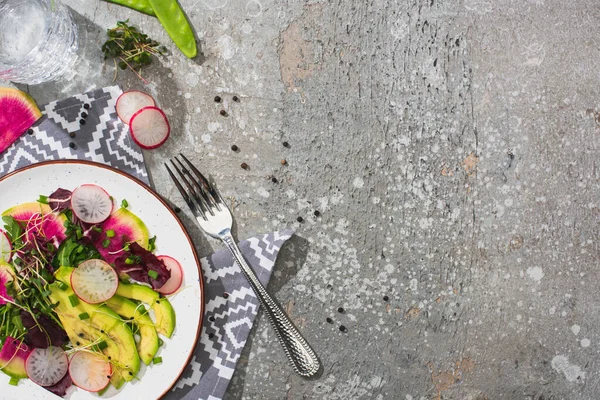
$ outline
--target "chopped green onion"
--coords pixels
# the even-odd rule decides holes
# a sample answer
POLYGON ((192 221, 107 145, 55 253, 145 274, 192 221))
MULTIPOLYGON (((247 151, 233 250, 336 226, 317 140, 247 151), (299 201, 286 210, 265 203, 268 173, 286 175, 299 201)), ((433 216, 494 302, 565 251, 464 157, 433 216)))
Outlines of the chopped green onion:
POLYGON ((106 236, 109 238, 111 238, 115 236, 115 231, 111 229, 110 229, 106 231, 106 236))
POLYGON ((128 257, 127 259, 126 257, 125 263, 128 265, 134 264, 134 259, 132 257, 128 257))
POLYGON ((162 357, 154 357, 152 361, 154 365, 155 364, 159 364, 162 363, 162 357))
POLYGON ((153 236, 153 237, 149 239, 148 246, 148 251, 153 252, 156 248, 155 244, 156 238, 156 236, 153 236))
POLYGON ((44 204, 48 204, 48 196, 46 196, 40 195, 38 200, 36 200, 40 203, 44 204))
POLYGON ((81 320, 85 320, 90 318, 89 314, 85 312, 80 314, 79 315, 79 319, 81 320))
POLYGON ((126 199, 123 199, 121 205, 123 208, 127 208, 129 204, 128 203, 126 199))
POLYGON ((73 294, 69 296, 69 300, 72 307, 73 307, 77 306, 80 302, 78 297, 74 294, 73 294))
POLYGON ((94 231, 99 233, 102 232, 102 228, 99 227, 94 225, 91 229, 94 230, 94 231))
POLYGON ((103 239, 102 246, 103 248, 107 248, 110 244, 110 240, 109 239, 105 239, 104 241, 103 239))
POLYGON ((55 309, 60 303, 61 302, 56 302, 58 303, 50 304, 49 307, 51 309, 55 309))
POLYGON ((101 351, 107 348, 108 346, 108 344, 104 340, 100 342, 99 341, 98 346, 97 344, 99 350, 101 351))
POLYGON ((20 378, 12 377, 11 378, 9 381, 9 385, 16 386, 17 386, 19 381, 20 381, 20 378))
POLYGON ((153 270, 149 270, 148 272, 148 276, 149 276, 154 279, 157 279, 158 278, 158 274, 157 272, 153 270))
POLYGON ((61 281, 57 281, 57 284, 60 290, 64 291, 65 290, 68 288, 68 285, 65 283, 61 281))

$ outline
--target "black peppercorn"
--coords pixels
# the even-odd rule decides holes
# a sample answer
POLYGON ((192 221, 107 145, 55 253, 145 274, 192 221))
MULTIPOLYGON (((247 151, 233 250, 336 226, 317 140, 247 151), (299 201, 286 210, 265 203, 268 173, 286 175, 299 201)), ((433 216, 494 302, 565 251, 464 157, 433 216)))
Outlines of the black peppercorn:
POLYGON ((303 218, 299 216, 298 218, 297 216, 297 220, 300 224, 301 223, 303 222, 303 218))
POLYGON ((339 328, 340 331, 342 332, 346 332, 347 330, 347 329, 344 325, 340 325, 339 328))
POLYGON ((221 110, 220 113, 220 115, 224 116, 228 116, 228 115, 227 111, 223 110, 221 110))
POLYGON ((239 102, 240 100, 238 96, 233 96, 232 99, 234 102, 239 102))
POLYGON ((286 141, 285 140, 282 144, 284 147, 289 148, 290 146, 288 142, 286 141))
POLYGON ((246 169, 246 171, 249 167, 248 164, 244 162, 244 163, 241 164, 241 168, 246 169))
POLYGON ((384 297, 383 295, 383 299, 385 302, 389 301, 389 298, 386 294, 384 297))
POLYGON ((223 297, 227 299, 229 296, 229 295, 226 291, 223 295, 223 297))
POLYGON ((70 148, 75 148, 75 146, 76 146, 74 142, 70 142, 69 145, 70 148))
POLYGON ((29 135, 32 135, 34 132, 34 130, 32 129, 30 129, 27 131, 29 135))
POLYGON ((344 308, 342 307, 338 307, 337 311, 340 313, 344 313, 344 308))
POLYGON ((76 137, 76 133, 74 132, 72 132, 68 135, 72 138, 75 138, 76 137))
POLYGON ((277 183, 278 181, 276 177, 272 177, 271 180, 273 183, 277 183))
POLYGON ((210 338, 208 339, 211 339, 215 336, 214 333, 209 333, 208 337, 210 338))
POLYGON ((234 145, 231 146, 231 150, 235 152, 239 150, 238 146, 234 144, 234 145))
POLYGON ((321 215, 320 211, 316 210, 314 212, 315 217, 319 217, 321 215))
POLYGON ((218 103, 220 103, 222 100, 220 96, 215 96, 214 101, 218 103))
POLYGON ((81 118, 85 118, 83 119, 87 118, 88 114, 86 112, 82 112, 81 114, 81 118))
POLYGON ((87 110, 88 109, 90 108, 90 105, 86 103, 86 104, 83 105, 83 108, 87 110))
POLYGON ((328 323, 333 323, 333 320, 329 317, 327 317, 326 320, 328 323))
POLYGON ((85 125, 86 121, 84 119, 80 119, 79 121, 80 125, 85 125))

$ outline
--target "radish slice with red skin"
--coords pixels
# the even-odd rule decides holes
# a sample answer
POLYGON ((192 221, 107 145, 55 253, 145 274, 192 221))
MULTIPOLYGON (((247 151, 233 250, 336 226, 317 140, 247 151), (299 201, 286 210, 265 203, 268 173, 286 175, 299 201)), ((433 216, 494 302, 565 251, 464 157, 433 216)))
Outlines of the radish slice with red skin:
POLYGON ((25 364, 25 368, 28 376, 32 381, 41 386, 52 386, 59 382, 66 374, 68 370, 68 359, 66 353, 60 347, 50 346, 44 349, 37 348, 32 351, 28 357, 25 364))
POLYGON ((103 260, 99 259, 91 259, 80 263, 78 267, 74 269, 70 279, 72 288, 74 292, 80 299, 89 304, 96 304, 101 303, 111 298, 115 293, 118 287, 118 276, 116 271, 107 263, 103 260))
POLYGON ((10 240, 7 235, 4 231, 0 230, 0 259, 4 260, 6 262, 10 262, 10 261, 12 257, 12 246, 10 240))
POLYGON ((132 91, 127 91, 121 94, 117 100, 116 105, 116 110, 119 117, 125 124, 129 125, 131 118, 136 112, 145 107, 152 106, 156 106, 155 100, 149 94, 136 90, 130 90, 132 91))
POLYGON ((80 388, 90 392, 97 392, 103 389, 109 384, 112 371, 112 367, 105 357, 97 353, 89 351, 77 351, 71 358, 68 370, 73 383, 80 388))
POLYGON ((133 115, 130 121, 130 131, 132 138, 136 144, 145 149, 153 149, 162 145, 168 138, 170 134, 170 126, 167 118, 163 111, 156 107, 151 106, 143 108, 133 115))
POLYGON ((183 279, 183 270, 181 265, 178 261, 173 258, 165 255, 161 255, 156 257, 162 261, 167 269, 171 272, 171 276, 165 283, 161 288, 156 289, 156 291, 164 295, 169 295, 177 291, 180 287, 182 283, 183 279))
POLYGON ((97 185, 93 184, 84 184, 75 189, 72 193, 71 200, 71 206, 76 216, 83 222, 94 224, 102 222, 108 218, 112 212, 114 205, 113 201, 108 193, 104 189, 97 185))

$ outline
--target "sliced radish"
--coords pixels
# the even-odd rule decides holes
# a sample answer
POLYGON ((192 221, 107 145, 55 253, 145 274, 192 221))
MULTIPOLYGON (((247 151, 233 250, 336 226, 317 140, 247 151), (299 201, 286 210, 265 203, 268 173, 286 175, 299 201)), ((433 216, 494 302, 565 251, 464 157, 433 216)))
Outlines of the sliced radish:
POLYGON ((12 246, 10 240, 7 235, 4 231, 0 230, 0 259, 4 260, 6 262, 10 262, 10 261, 12 257, 12 246))
POLYGON ((132 116, 130 122, 130 131, 134 142, 144 149, 153 149, 162 145, 168 138, 170 134, 170 127, 166 116, 163 111, 158 108, 153 106, 149 106, 141 109, 132 116))
POLYGON ((67 373, 69 364, 67 356, 60 347, 50 346, 44 349, 38 348, 34 349, 28 357, 25 364, 25 369, 28 376, 32 381, 41 386, 52 386, 59 382, 67 373))
POLYGON ((172 257, 164 255, 156 257, 163 262, 165 266, 171 273, 170 277, 161 288, 155 290, 164 295, 168 295, 173 293, 177 291, 182 284, 183 276, 183 270, 180 263, 172 257))
POLYGON ((91 304, 96 304, 101 303, 111 298, 116 292, 118 285, 118 277, 117 273, 109 264, 102 260, 98 259, 91 259, 83 262, 75 269, 71 275, 71 285, 73 290, 78 297, 85 302, 91 304))
POLYGON ((125 124, 129 125, 132 115, 144 107, 152 106, 156 106, 155 100, 149 95, 143 92, 135 90, 131 90, 121 94, 117 100, 116 105, 116 110, 119 117, 125 124))
POLYGON ((114 204, 109 194, 99 186, 94 184, 84 184, 75 189, 72 194, 71 201, 71 206, 75 214, 81 221, 93 224, 102 222, 108 218, 112 212, 114 204))
POLYGON ((73 383, 80 388, 90 392, 97 392, 105 388, 110 381, 112 370, 111 364, 100 354, 88 351, 77 351, 71 358, 68 370, 73 383))

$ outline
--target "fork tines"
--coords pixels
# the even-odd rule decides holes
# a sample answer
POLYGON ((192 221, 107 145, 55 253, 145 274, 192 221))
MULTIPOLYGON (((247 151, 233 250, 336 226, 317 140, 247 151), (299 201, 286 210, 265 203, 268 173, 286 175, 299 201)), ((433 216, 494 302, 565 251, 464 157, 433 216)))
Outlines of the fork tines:
POLYGON ((186 202, 195 215, 199 214, 206 219, 206 212, 214 216, 213 208, 221 210, 220 204, 222 200, 221 196, 198 169, 182 154, 179 154, 186 164, 184 164, 177 156, 170 160, 173 167, 187 188, 187 192, 166 162, 165 165, 170 176, 186 202))

